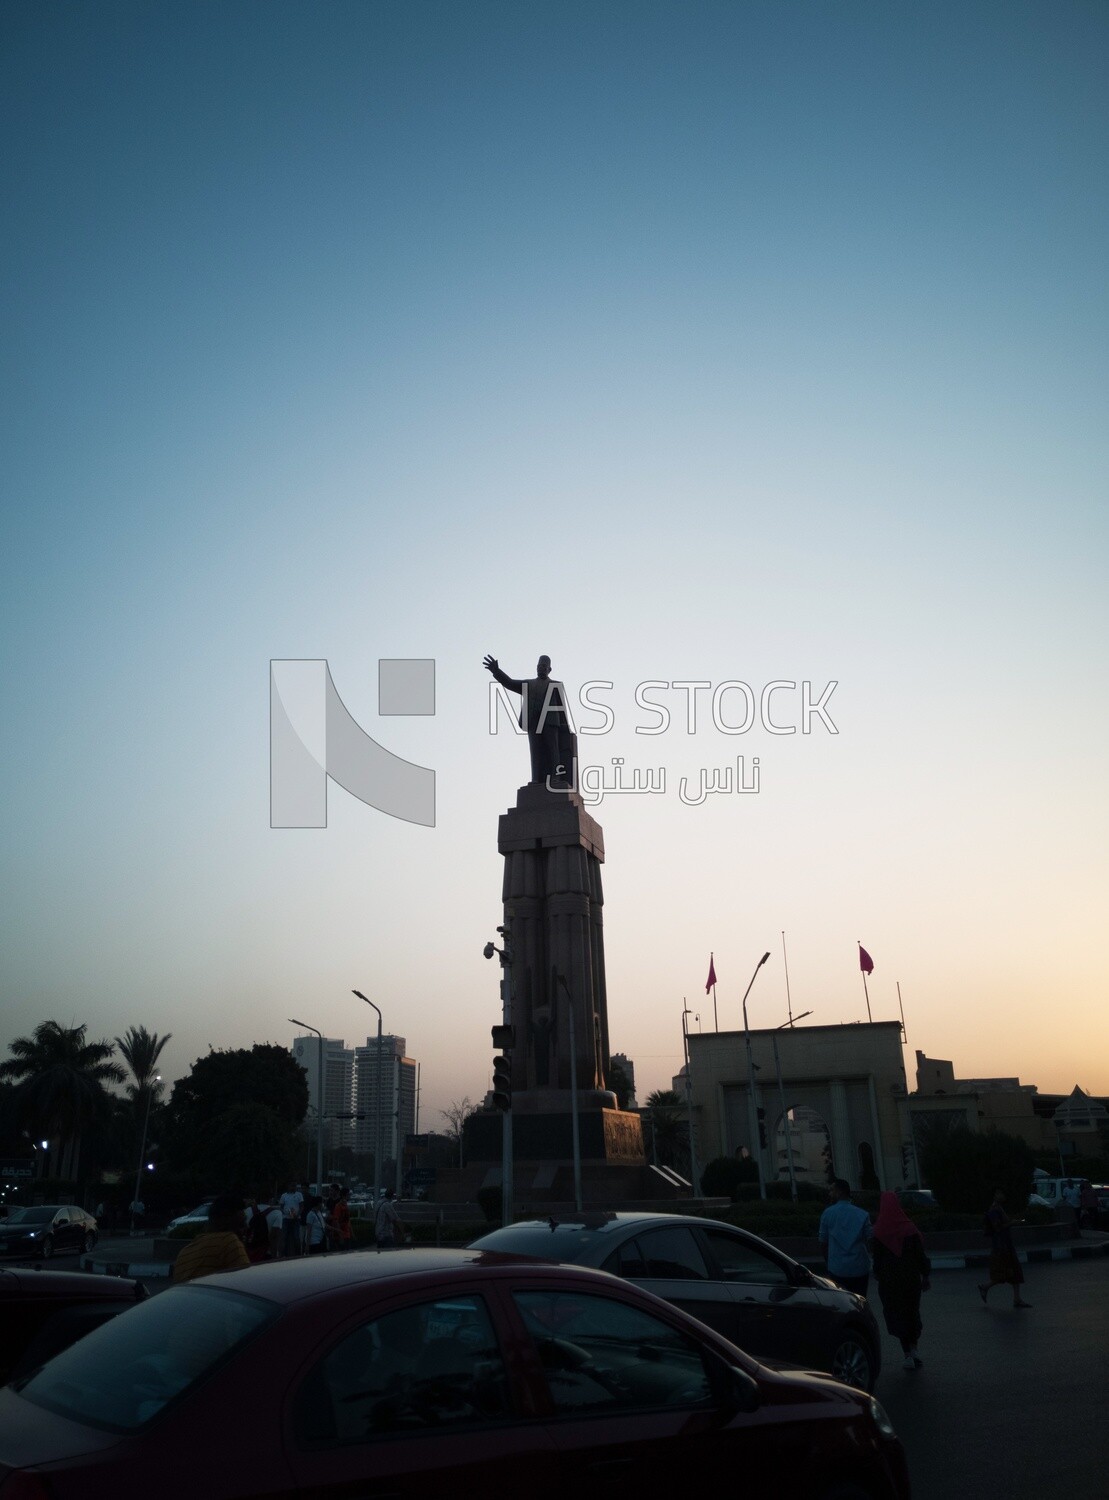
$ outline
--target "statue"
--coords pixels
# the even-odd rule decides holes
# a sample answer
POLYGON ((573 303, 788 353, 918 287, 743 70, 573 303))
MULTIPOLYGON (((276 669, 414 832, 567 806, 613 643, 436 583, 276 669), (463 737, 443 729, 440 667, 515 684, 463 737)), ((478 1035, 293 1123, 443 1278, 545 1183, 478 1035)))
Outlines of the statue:
POLYGON ((514 680, 500 669, 496 658, 486 655, 482 664, 502 686, 522 696, 518 724, 528 732, 531 763, 531 782, 565 790, 570 787, 576 750, 564 685, 550 676, 551 660, 545 655, 538 659, 536 679, 514 680))

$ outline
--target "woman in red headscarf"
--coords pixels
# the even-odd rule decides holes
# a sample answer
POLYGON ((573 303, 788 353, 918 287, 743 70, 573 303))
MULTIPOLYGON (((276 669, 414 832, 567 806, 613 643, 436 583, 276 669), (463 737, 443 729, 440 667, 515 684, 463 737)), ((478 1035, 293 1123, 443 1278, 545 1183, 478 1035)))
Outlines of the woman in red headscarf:
POLYGON ((871 1245, 874 1269, 888 1333, 899 1339, 904 1355, 904 1369, 919 1369, 923 1363, 917 1347, 922 1330, 920 1304, 922 1292, 929 1289, 930 1264, 919 1229, 904 1212, 895 1193, 883 1192, 880 1197, 879 1213, 873 1228, 871 1245))

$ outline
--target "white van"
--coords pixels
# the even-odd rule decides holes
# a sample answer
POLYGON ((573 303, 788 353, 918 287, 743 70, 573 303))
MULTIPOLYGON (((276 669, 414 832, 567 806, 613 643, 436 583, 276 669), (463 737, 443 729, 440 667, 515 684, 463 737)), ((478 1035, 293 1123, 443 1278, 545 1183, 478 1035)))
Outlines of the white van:
POLYGON ((1034 1178, 1030 1203, 1039 1200, 1053 1209, 1066 1208, 1063 1196, 1064 1189, 1075 1184, 1080 1190, 1089 1183, 1089 1179, 1082 1177, 1060 1177, 1056 1178, 1034 1178))

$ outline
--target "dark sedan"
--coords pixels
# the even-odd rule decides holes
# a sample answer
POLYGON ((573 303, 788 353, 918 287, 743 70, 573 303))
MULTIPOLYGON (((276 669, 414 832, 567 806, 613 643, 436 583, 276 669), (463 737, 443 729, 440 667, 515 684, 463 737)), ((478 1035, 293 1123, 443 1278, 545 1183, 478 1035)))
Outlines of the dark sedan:
POLYGON ((28 1372, 91 1330, 143 1299, 147 1294, 140 1281, 68 1271, 45 1270, 37 1266, 33 1268, 0 1268, 0 1380, 0 1384, 28 1372))
POLYGON ((866 1300, 813 1273, 753 1234, 718 1221, 684 1216, 627 1212, 589 1214, 517 1223, 482 1236, 471 1247, 596 1267, 631 1281, 690 1313, 757 1358, 830 1371, 836 1378, 865 1390, 872 1390, 880 1369, 880 1333, 866 1300))
POLYGON ((0 1254, 40 1257, 47 1260, 56 1254, 70 1252, 91 1252, 96 1243, 98 1231, 96 1218, 74 1205, 41 1205, 11 1209, 6 1220, 0 1223, 0 1254))
POLYGON ((619 1489, 639 1500, 670 1500, 702 1475, 742 1475, 744 1493, 807 1500, 910 1500, 903 1451, 881 1406, 866 1394, 816 1374, 784 1375, 769 1371, 669 1304, 600 1272, 470 1251, 403 1250, 382 1254, 295 1259, 213 1276, 171 1288, 89 1334, 28 1377, 0 1390, 0 1492, 68 1500, 143 1493, 155 1477, 159 1499, 252 1500, 298 1495, 431 1497, 527 1493, 529 1500, 556 1500, 619 1489))

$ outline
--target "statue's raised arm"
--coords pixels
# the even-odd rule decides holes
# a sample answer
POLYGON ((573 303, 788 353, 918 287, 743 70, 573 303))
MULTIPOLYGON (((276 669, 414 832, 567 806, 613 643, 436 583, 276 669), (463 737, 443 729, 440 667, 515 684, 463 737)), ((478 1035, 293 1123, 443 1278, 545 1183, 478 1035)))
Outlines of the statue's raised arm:
POLYGON ((511 678, 499 668, 499 664, 496 658, 488 654, 483 660, 483 665, 501 685, 508 689, 519 693, 523 691, 524 685, 522 681, 511 678))
POLYGON ((569 784, 576 747, 563 684, 550 676, 552 662, 546 655, 539 657, 535 679, 515 680, 501 670, 495 657, 487 654, 482 664, 502 686, 521 695, 519 724, 528 734, 531 757, 531 781, 563 789, 569 784))

